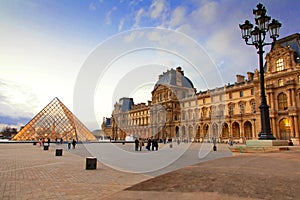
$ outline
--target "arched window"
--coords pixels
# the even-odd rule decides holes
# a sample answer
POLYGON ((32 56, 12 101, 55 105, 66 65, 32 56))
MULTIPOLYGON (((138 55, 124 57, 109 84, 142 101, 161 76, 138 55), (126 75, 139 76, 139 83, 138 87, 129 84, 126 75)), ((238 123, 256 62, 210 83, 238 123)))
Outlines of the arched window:
POLYGON ((244 114, 245 107, 244 103, 241 103, 240 106, 240 114, 244 114))
POLYGON ((203 117, 207 117, 207 108, 204 108, 202 109, 203 117))
POLYGON ((254 101, 253 103, 252 101, 251 106, 252 113, 256 113, 256 105, 254 101))
POLYGON ((287 95, 284 93, 280 93, 278 96, 278 109, 281 110, 287 110, 288 106, 287 105, 287 95))
POLYGON ((228 109, 228 113, 231 117, 234 113, 234 106, 233 105, 229 105, 228 109))
POLYGON ((276 70, 277 72, 280 71, 284 70, 284 65, 283 60, 284 59, 280 58, 276 61, 276 70))
POLYGON ((240 97, 243 97, 243 91, 240 91, 240 97))

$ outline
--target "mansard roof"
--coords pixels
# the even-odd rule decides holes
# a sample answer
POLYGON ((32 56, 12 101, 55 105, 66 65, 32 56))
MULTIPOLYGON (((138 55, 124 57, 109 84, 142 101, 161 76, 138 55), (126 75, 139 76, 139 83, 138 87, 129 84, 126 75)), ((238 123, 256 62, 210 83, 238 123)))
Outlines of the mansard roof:
POLYGON ((165 72, 161 75, 159 76, 159 80, 156 82, 155 87, 159 86, 157 85, 172 86, 179 86, 189 88, 194 88, 194 86, 191 80, 185 76, 184 77, 184 73, 181 69, 181 67, 177 67, 176 70, 172 69, 165 72), (176 81, 178 80, 178 78, 181 80, 181 86, 180 83, 176 81), (182 76, 181 77, 177 77, 180 76, 182 76))

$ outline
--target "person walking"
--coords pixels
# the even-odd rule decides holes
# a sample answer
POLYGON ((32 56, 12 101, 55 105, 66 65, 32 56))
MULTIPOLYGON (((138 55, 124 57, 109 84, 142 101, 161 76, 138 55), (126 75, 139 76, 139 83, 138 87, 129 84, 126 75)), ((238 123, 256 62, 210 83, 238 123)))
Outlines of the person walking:
POLYGON ((140 152, 142 150, 143 142, 141 138, 139 138, 139 146, 140 152))
POLYGON ((71 148, 71 144, 72 142, 70 138, 68 141, 68 150, 72 149, 71 148))
POLYGON ((156 138, 154 145, 155 143, 155 150, 158 151, 158 144, 159 140, 157 139, 156 138))
POLYGON ((138 151, 139 143, 139 141, 136 137, 135 142, 135 151, 138 151))
POLYGON ((151 138, 148 138, 147 143, 147 147, 146 147, 149 152, 151 149, 150 150, 151 146, 151 138))
POLYGON ((76 140, 74 138, 72 142, 73 148, 74 150, 76 145, 76 140))

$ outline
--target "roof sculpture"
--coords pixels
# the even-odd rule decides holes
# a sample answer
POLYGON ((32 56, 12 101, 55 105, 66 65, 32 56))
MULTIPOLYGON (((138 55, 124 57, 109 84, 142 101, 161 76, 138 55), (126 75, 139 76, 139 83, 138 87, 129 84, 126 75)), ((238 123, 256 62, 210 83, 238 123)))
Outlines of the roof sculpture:
POLYGON ((97 139, 95 137, 88 129, 60 100, 56 97, 29 122, 11 139, 14 140, 18 140, 22 141, 27 140, 38 140, 44 138, 49 138, 54 141, 57 138, 61 138, 65 141, 71 139, 75 139, 78 141, 93 141, 97 139))

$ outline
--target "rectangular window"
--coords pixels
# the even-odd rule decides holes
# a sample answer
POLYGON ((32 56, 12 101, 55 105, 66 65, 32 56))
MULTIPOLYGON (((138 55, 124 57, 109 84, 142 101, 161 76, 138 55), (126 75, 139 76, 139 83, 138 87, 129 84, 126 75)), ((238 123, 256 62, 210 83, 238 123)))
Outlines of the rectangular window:
POLYGON ((251 91, 251 95, 254 95, 254 89, 252 87, 251 91))
POLYGON ((298 83, 300 83, 300 75, 298 75, 298 83))
POLYGON ((230 91, 229 95, 229 99, 232 99, 232 93, 230 91))
POLYGON ((240 91, 240 97, 243 97, 243 91, 240 91))
POLYGON ((276 70, 277 72, 280 71, 284 70, 284 66, 283 59, 281 58, 277 60, 276 63, 276 70))

